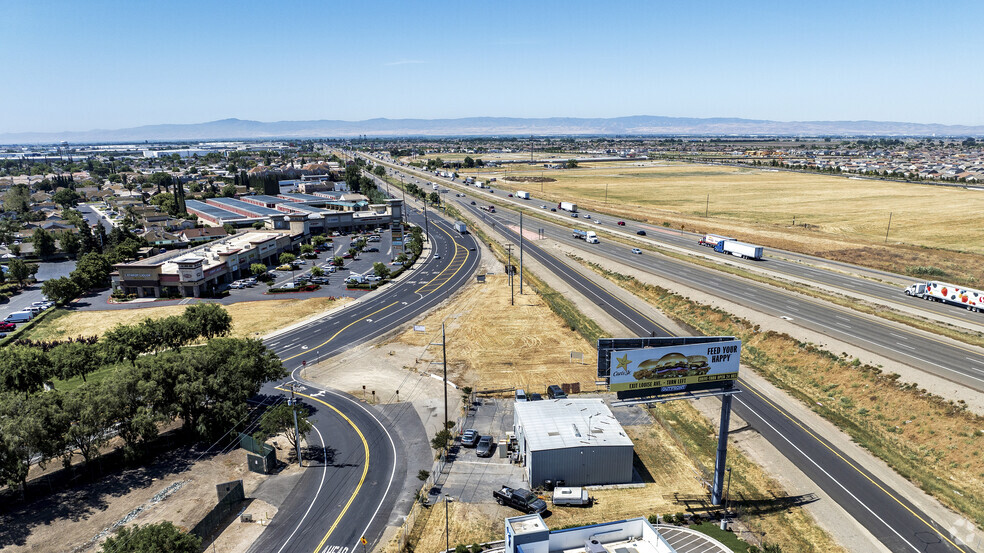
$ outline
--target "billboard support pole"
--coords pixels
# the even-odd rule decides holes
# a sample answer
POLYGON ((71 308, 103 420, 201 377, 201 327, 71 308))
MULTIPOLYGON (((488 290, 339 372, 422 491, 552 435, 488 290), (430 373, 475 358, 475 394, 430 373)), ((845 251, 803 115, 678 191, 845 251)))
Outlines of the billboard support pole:
POLYGON ((723 491, 726 469, 727 447, 731 412, 732 394, 727 394, 722 396, 722 405, 721 410, 719 436, 715 464, 711 496, 711 503, 716 506, 722 504, 723 491))

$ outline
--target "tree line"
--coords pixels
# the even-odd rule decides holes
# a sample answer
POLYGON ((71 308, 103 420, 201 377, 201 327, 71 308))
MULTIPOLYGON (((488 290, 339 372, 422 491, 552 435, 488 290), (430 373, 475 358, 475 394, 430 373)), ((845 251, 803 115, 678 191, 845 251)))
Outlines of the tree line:
POLYGON ((76 455, 81 456, 86 466, 99 455, 99 450, 115 433, 121 440, 125 459, 132 461, 144 456, 148 442, 157 436, 160 426, 180 419, 186 438, 211 441, 225 434, 247 415, 247 400, 257 394, 262 383, 286 375, 279 359, 258 340, 228 338, 232 317, 218 304, 203 303, 189 306, 183 314, 126 325, 119 324, 99 339, 93 337, 53 342, 19 341, 0 350, 0 483, 24 489, 31 464, 61 459, 67 466, 76 455), (82 378, 82 384, 73 389, 44 389, 46 381, 82 378), (102 378, 86 378, 98 372, 102 378), (196 342, 205 342, 195 347, 187 347, 196 342))

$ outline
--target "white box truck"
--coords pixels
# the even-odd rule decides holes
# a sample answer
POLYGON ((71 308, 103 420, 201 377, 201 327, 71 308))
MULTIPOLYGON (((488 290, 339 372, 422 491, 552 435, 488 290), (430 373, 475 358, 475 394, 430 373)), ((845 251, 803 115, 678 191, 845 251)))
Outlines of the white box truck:
POLYGON ((466 224, 461 221, 456 221, 453 225, 454 229, 461 234, 465 234, 468 232, 466 224))
POLYGON ((714 247, 714 251, 721 253, 726 253, 746 259, 761 260, 764 251, 763 247, 741 242, 734 240, 726 240, 720 242, 714 247))
POLYGON ((558 209, 575 213, 577 212, 577 208, 576 204, 569 202, 560 202, 558 205, 558 209))
POLYGON ((938 281, 914 283, 904 290, 907 295, 963 307, 971 311, 980 312, 984 307, 984 292, 974 289, 962 287, 938 281))
POLYGON ((527 200, 530 199, 530 193, 525 191, 517 191, 516 196, 517 197, 521 199, 527 200))

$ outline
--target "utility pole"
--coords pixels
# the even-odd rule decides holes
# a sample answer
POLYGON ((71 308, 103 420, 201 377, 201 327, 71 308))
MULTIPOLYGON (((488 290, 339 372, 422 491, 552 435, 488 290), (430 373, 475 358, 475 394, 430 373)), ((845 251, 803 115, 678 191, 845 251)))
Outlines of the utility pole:
POLYGON ((295 428, 295 448, 299 466, 302 466, 301 457, 299 447, 300 436, 296 408, 296 400, 294 396, 294 384, 290 385, 291 397, 288 402, 292 409, 293 417, 295 428))
MULTIPOLYGON (((708 193, 706 197, 705 208, 705 218, 709 217, 708 216, 709 210, 709 195, 708 193)), ((795 222, 795 217, 794 220, 795 222)))
POLYGON ((605 198, 604 202, 606 206, 608 204, 607 199, 608 195, 609 183, 606 183, 605 194, 605 198))
POLYGON ((520 266, 519 270, 520 284, 520 295, 523 295, 523 249, 524 244, 523 227, 523 214, 524 213, 520 212, 520 266))
POLYGON ((890 218, 889 216, 888 226, 886 230, 886 234, 885 241, 887 243, 889 235, 890 228, 892 216, 892 212, 890 212, 890 218))
POLYGON ((427 201, 426 196, 423 199, 423 212, 425 219, 425 233, 424 231, 425 240, 429 240, 429 222, 427 212, 427 201))
POLYGON ((511 292, 511 305, 514 305, 513 284, 513 274, 511 262, 511 253, 513 244, 507 242, 506 247, 508 256, 508 260, 506 269, 508 276, 508 280, 511 292))
POLYGON ((446 345, 445 323, 442 323, 442 345, 443 367, 444 393, 444 429, 448 431, 448 393, 447 368, 446 345))

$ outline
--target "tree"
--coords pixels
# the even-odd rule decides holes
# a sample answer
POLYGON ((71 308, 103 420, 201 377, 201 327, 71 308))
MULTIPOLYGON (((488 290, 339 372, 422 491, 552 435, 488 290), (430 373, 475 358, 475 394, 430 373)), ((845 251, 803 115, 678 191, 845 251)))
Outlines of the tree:
POLYGON ((262 263, 254 263, 250 265, 250 271, 254 276, 258 276, 262 275, 266 273, 267 269, 266 265, 262 263))
POLYGON ((149 343, 150 337, 146 329, 139 325, 128 325, 119 324, 105 333, 101 342, 105 352, 110 359, 116 361, 129 361, 132 365, 142 353, 149 351, 150 347, 149 343))
POLYGON ((9 275, 12 279, 17 281, 22 286, 26 280, 38 272, 39 266, 36 264, 29 264, 19 259, 11 259, 8 265, 8 269, 9 275))
POLYGON ((260 418, 260 437, 261 441, 268 437, 284 433, 292 451, 296 451, 298 440, 308 434, 314 428, 308 419, 309 411, 301 406, 296 407, 297 415, 297 429, 300 433, 295 432, 294 419, 294 408, 285 403, 281 403, 267 410, 260 418))
POLYGON ((227 335, 231 329, 232 320, 230 315, 221 305, 213 303, 198 303, 187 307, 182 315, 191 324, 197 335, 209 340, 215 337, 227 335))
POLYGON ((448 448, 453 441, 453 436, 450 430, 444 429, 437 432, 431 442, 432 448, 436 450, 443 450, 448 448))
POLYGON ((236 194, 236 189, 235 185, 231 184, 227 184, 221 188, 221 195, 224 197, 234 197, 236 194))
POLYGON ((81 256, 77 262, 75 270, 70 275, 83 291, 89 290, 107 285, 109 280, 109 276, 112 270, 112 266, 106 256, 100 253, 90 252, 81 256))
POLYGON ((262 221, 258 221, 253 223, 252 227, 257 230, 261 230, 265 227, 265 223, 262 221))
POLYGON ((566 162, 565 167, 569 169, 577 168, 579 166, 578 165, 577 161, 573 159, 570 159, 566 162))
POLYGON ((112 421, 106 418, 107 413, 100 402, 100 385, 96 383, 85 383, 65 396, 62 403, 61 415, 67 419, 65 438, 68 446, 65 450, 64 459, 69 462, 77 449, 87 465, 98 453, 99 447, 108 441, 109 435, 105 430, 112 426, 112 421))
POLYGON ((354 258, 358 252, 358 251, 356 248, 352 247, 350 247, 347 251, 348 254, 354 258))
POLYGON ((60 278, 50 279, 42 283, 41 289, 43 294, 50 300, 62 305, 66 305, 79 296, 81 292, 79 285, 74 280, 69 277, 58 277, 60 278))
POLYGON ((68 188, 60 188, 52 195, 51 200, 64 208, 72 207, 76 205, 82 197, 75 190, 68 188))
POLYGON ((21 254, 21 248, 20 244, 14 244, 9 247, 9 249, 12 254, 16 256, 20 256, 21 254))
POLYGON ((66 253, 73 257, 79 253, 82 244, 78 235, 73 232, 64 232, 59 235, 58 240, 60 248, 66 253))
POLYGON ((0 241, 4 244, 8 244, 13 241, 15 233, 21 230, 20 224, 15 220, 8 218, 0 219, 0 241))
POLYGON ((44 384, 51 376, 51 363, 48 355, 39 348, 20 345, 11 345, 0 349, 0 391, 6 391, 28 393, 40 391, 44 384))
POLYGON ((15 184, 8 189, 3 198, 4 207, 6 211, 14 211, 21 214, 27 213, 30 209, 30 191, 25 184, 15 184))
POLYGON ((300 248, 301 254, 306 255, 312 255, 315 253, 314 249, 315 249, 313 245, 309 244, 302 244, 300 248))
POLYGON ((474 159, 469 156, 466 156, 463 161, 465 169, 466 168, 473 168, 475 167, 475 163, 474 159))
POLYGON ((37 228, 31 238, 31 241, 34 246, 35 253, 42 258, 46 258, 52 255, 56 249, 55 240, 54 236, 43 228, 37 228))
POLYGON ((438 192, 434 191, 435 192, 431 192, 428 198, 430 202, 436 205, 440 205, 441 201, 440 194, 439 196, 438 192))
POLYGON ((159 207, 163 211, 173 216, 179 212, 178 203, 173 193, 166 192, 155 194, 149 201, 150 203, 159 207))
POLYGON ((318 235, 314 235, 311 239, 311 243, 316 246, 322 246, 328 242, 328 237, 322 233, 318 235))
POLYGON ((344 264, 344 258, 340 256, 334 256, 332 260, 333 265, 337 267, 342 267, 344 264))
POLYGON ((373 174, 381 178, 385 176, 386 172, 385 168, 381 165, 376 165, 373 170, 373 174))
POLYGON ((279 261, 281 265, 287 265, 292 264, 296 259, 296 255, 286 252, 280 254, 279 261))
POLYGON ((388 267, 384 263, 380 262, 375 262, 373 265, 373 270, 376 275, 384 279, 390 277, 390 271, 388 267))
POLYGON ((121 528, 115 535, 108 538, 102 545, 101 553, 198 553, 201 546, 201 539, 193 534, 183 532, 167 520, 160 523, 121 528))
POLYGON ((12 488, 19 487, 23 491, 31 465, 36 462, 42 469, 50 460, 62 455, 65 443, 64 439, 66 418, 58 415, 60 397, 35 394, 8 394, 0 394, 0 480, 12 488))
POLYGON ((79 340, 60 344, 51 349, 48 353, 54 375, 63 380, 68 380, 79 376, 86 383, 86 375, 103 366, 105 362, 105 349, 95 341, 79 340))

